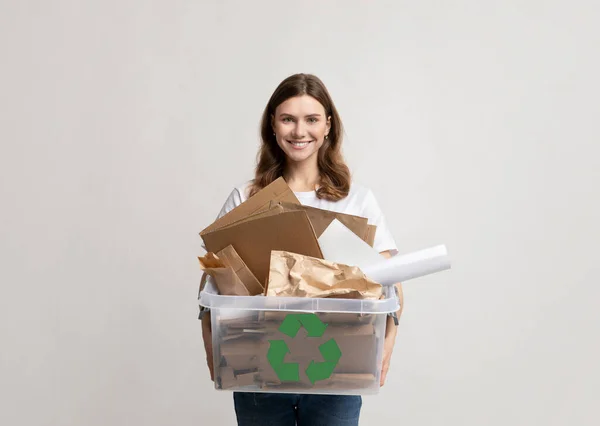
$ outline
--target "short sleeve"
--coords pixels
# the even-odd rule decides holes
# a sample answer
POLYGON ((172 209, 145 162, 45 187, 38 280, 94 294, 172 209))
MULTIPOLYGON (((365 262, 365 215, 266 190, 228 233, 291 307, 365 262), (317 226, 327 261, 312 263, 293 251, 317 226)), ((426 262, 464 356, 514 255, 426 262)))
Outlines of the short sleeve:
POLYGON ((240 191, 237 187, 231 193, 225 202, 216 219, 220 218, 241 204, 243 200, 242 199, 240 191))
POLYGON ((377 227, 373 247, 379 252, 390 251, 393 256, 399 252, 394 238, 388 226, 384 215, 372 191, 369 189, 366 194, 363 207, 362 216, 368 218, 368 223, 377 227))
MULTIPOLYGON (((240 190, 236 187, 230 194, 226 200, 215 220, 220 218, 238 206, 244 201, 241 196, 240 190)), ((206 251, 206 247, 203 241, 200 246, 206 251)))

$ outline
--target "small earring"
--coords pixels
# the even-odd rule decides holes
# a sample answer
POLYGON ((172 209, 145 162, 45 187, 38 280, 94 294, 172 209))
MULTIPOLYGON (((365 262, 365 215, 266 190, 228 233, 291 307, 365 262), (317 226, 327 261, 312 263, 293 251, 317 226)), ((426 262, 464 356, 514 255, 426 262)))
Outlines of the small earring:
POLYGON ((325 139, 328 139, 328 135, 325 135, 325 139))

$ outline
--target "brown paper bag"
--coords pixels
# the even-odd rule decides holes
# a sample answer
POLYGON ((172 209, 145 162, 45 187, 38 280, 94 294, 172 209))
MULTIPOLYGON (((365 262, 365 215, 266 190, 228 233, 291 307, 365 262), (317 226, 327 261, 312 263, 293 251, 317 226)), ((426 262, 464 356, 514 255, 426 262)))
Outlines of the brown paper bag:
POLYGON ((203 257, 198 257, 201 269, 206 273, 210 275, 214 280, 220 295, 247 296, 251 294, 231 267, 227 267, 214 253, 210 252, 203 257))
POLYGON ((250 295, 254 295, 263 294, 264 288, 240 257, 232 246, 230 245, 217 253, 217 255, 227 267, 232 269, 241 281, 248 291, 250 295))
POLYGON ((359 268, 335 263, 325 260, 288 252, 274 250, 271 254, 271 259, 267 292, 267 296, 300 297, 336 297, 366 299, 379 299, 382 294, 382 286, 367 278, 359 268))

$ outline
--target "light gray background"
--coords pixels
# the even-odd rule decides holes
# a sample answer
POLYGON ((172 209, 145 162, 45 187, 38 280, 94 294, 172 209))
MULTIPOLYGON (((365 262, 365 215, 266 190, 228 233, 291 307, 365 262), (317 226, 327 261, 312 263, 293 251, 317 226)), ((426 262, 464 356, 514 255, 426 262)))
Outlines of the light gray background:
POLYGON ((205 365, 195 297, 200 274, 195 256, 201 253, 198 231, 211 222, 234 185, 252 177, 260 113, 275 86, 290 73, 311 72, 321 77, 329 88, 346 125, 345 154, 357 180, 374 189, 403 253, 444 242, 452 254, 453 270, 405 284, 405 307, 387 384, 378 396, 365 398, 362 425, 593 425, 600 421, 595 407, 599 384, 599 225, 599 7, 596 1, 269 1, 100 0, 92 1, 0 1, 0 262, 0 425, 234 425, 231 393, 213 391, 205 365))

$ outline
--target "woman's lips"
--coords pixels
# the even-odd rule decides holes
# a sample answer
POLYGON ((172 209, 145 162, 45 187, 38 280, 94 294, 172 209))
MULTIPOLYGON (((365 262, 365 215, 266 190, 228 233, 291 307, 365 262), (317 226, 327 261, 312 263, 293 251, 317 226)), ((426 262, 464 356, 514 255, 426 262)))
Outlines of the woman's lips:
POLYGON ((305 148, 307 145, 313 141, 294 141, 286 140, 293 148, 297 150, 301 150, 305 148))

